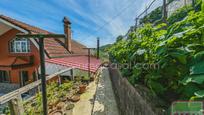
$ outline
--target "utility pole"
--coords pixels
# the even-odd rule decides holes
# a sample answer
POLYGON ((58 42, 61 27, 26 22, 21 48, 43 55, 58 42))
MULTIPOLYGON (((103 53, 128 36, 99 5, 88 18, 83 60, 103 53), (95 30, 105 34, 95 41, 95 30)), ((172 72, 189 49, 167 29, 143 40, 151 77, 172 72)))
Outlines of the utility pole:
POLYGON ((40 64, 41 75, 40 78, 41 76, 42 90, 42 95, 43 111, 43 115, 48 115, 47 104, 47 100, 46 85, 46 77, 45 73, 46 75, 45 66, 45 58, 44 51, 45 53, 44 48, 44 39, 46 38, 50 39, 48 38, 65 38, 65 35, 61 34, 17 34, 19 35, 15 35, 19 38, 34 38, 39 39, 39 44, 40 64))
POLYGON ((163 22, 166 23, 167 23, 167 5, 166 0, 163 0, 163 22))
POLYGON ((94 50, 96 48, 84 48, 82 49, 87 49, 88 51, 88 73, 89 79, 91 77, 90 64, 90 63, 91 59, 90 61, 91 53, 90 55, 91 50, 94 50))
POLYGON ((138 17, 134 20, 136 21, 135 27, 135 31, 137 29, 138 23, 139 18, 138 17))
POLYGON ((97 41, 97 58, 98 60, 100 56, 99 52, 100 54, 100 49, 99 51, 100 45, 100 38, 98 36, 97 41))

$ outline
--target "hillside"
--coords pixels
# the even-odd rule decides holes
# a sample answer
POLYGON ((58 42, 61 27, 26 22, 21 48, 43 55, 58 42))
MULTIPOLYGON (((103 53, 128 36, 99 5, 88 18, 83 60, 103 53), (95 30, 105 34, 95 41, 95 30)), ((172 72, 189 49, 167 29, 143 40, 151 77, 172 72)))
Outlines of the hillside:
POLYGON ((121 73, 126 77, 133 86, 140 84, 144 85, 150 89, 152 93, 157 95, 161 99, 165 101, 165 109, 169 108, 171 103, 178 100, 203 100, 204 98, 204 58, 204 4, 201 0, 197 2, 196 9, 191 6, 181 8, 171 16, 167 19, 168 23, 158 23, 156 24, 151 21, 152 19, 145 21, 143 26, 134 31, 130 33, 127 39, 123 39, 115 43, 108 49, 112 62, 116 62, 120 64, 131 64, 135 66, 128 68, 120 68, 121 73))

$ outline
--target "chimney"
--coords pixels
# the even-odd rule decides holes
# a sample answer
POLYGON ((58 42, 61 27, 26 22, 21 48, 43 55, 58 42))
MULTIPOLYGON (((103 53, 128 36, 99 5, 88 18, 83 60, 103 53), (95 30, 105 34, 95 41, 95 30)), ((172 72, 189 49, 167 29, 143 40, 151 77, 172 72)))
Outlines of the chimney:
POLYGON ((65 41, 65 45, 67 49, 67 50, 71 52, 71 33, 72 35, 71 30, 71 23, 67 17, 64 17, 63 21, 64 25, 64 33, 66 36, 65 41))

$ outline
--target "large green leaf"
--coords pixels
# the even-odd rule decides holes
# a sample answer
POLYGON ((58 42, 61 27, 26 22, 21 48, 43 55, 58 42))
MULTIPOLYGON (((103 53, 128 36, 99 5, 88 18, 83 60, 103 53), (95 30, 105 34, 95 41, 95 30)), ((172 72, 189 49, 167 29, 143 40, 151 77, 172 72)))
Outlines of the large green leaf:
POLYGON ((202 44, 198 44, 192 43, 194 44, 188 44, 185 49, 189 52, 191 52, 201 49, 201 50, 204 49, 204 46, 202 44))
POLYGON ((202 60, 203 58, 204 60, 204 51, 200 51, 202 52, 197 52, 199 53, 195 54, 194 58, 196 62, 198 62, 202 60))
POLYGON ((191 75, 198 74, 204 74, 204 61, 197 63, 190 68, 190 73, 191 75))
POLYGON ((157 55, 161 55, 165 53, 167 51, 167 47, 165 45, 157 47, 156 51, 157 55))
POLYGON ((187 55, 185 54, 189 53, 183 49, 174 49, 168 54, 177 59, 178 59, 179 62, 183 64, 186 64, 187 62, 186 57, 187 59, 187 55))
POLYGON ((197 97, 202 98, 204 97, 204 90, 200 90, 198 91, 197 91, 194 93, 197 97))
POLYGON ((192 82, 192 78, 188 76, 189 77, 185 77, 181 82, 183 85, 187 85, 188 83, 192 82))
POLYGON ((181 89, 182 96, 183 98, 188 99, 193 96, 195 92, 200 90, 198 86, 197 88, 197 85, 192 83, 187 84, 189 85, 185 85, 181 88, 182 90, 181 89))
POLYGON ((191 82, 199 84, 203 84, 204 82, 204 74, 200 74, 202 75, 193 75, 185 77, 181 82, 182 84, 186 85, 191 82))
POLYGON ((149 87, 155 92, 159 94, 165 91, 166 90, 164 86, 163 88, 163 85, 160 83, 156 81, 150 80, 148 80, 147 85, 149 87))
POLYGON ((185 54, 181 54, 177 52, 172 52, 170 55, 178 59, 180 63, 185 64, 187 63, 186 58, 187 56, 185 54))

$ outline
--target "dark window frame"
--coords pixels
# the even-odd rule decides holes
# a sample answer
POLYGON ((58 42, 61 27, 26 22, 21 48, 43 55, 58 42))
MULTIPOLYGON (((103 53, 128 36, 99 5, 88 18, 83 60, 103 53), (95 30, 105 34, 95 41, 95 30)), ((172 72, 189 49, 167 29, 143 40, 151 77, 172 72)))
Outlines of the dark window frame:
POLYGON ((10 83, 11 79, 8 71, 0 70, 0 83, 10 83))
POLYGON ((20 86, 24 86, 28 84, 29 80, 29 72, 27 71, 22 70, 24 71, 20 71, 20 86))

